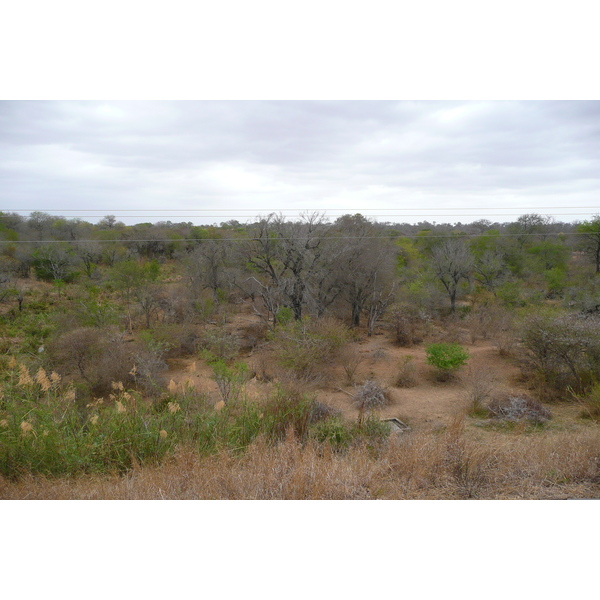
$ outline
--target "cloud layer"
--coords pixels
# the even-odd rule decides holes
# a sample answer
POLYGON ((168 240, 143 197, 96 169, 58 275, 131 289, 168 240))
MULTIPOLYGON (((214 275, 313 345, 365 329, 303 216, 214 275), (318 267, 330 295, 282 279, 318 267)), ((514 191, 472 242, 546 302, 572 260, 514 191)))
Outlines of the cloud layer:
POLYGON ((121 219, 129 223, 147 220, 204 221, 243 220, 271 210, 300 211, 307 209, 327 210, 331 216, 345 212, 379 213, 388 221, 470 221, 475 219, 508 220, 526 211, 553 214, 562 220, 581 219, 597 212, 600 187, 600 102, 554 101, 533 102, 295 101, 70 102, 0 101, 0 187, 3 210, 53 210, 69 216, 116 213, 138 215, 121 219), (190 217, 198 210, 204 210, 203 217, 190 217))

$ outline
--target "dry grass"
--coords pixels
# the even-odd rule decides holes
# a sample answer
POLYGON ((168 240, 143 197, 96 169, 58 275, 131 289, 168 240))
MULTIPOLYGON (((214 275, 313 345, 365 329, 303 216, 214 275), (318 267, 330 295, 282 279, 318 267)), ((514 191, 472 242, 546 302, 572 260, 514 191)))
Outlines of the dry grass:
POLYGON ((458 499, 470 498, 501 499, 591 498, 600 496, 600 438, 592 427, 579 431, 546 431, 528 435, 490 433, 484 442, 458 418, 442 432, 412 432, 393 439, 378 453, 368 446, 354 447, 345 452, 335 452, 330 446, 313 443, 301 444, 290 430, 283 441, 275 446, 258 438, 242 456, 224 452, 210 457, 201 457, 190 447, 180 447, 174 457, 161 466, 136 467, 125 476, 98 476, 73 479, 61 478, 27 477, 17 483, 0 479, 0 498, 7 499, 458 499))

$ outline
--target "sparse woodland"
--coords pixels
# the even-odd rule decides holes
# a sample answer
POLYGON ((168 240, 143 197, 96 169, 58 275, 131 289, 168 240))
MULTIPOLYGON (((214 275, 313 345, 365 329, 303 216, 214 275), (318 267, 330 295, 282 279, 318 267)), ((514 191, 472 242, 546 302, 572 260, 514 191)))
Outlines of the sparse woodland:
POLYGON ((375 223, 358 214, 327 221, 321 214, 308 214, 295 222, 273 213, 246 224, 232 221, 214 227, 172 222, 125 225, 111 214, 96 224, 39 213, 25 217, 0 213, 0 498, 231 498, 264 499, 534 498, 593 498, 600 492, 600 215, 582 223, 563 223, 532 213, 510 223, 420 224, 375 223))

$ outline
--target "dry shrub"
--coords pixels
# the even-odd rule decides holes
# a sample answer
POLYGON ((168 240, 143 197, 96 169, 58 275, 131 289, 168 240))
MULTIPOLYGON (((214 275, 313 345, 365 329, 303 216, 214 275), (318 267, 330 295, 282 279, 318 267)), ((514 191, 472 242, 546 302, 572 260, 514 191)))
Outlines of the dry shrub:
POLYGON ((392 311, 390 318, 394 334, 394 340, 397 345, 404 347, 409 347, 415 344, 422 342, 424 335, 424 327, 430 318, 420 309, 414 305, 403 304, 395 307, 392 311))
POLYGON ((355 392, 353 396, 358 406, 368 410, 379 408, 388 405, 391 401, 388 391, 374 380, 371 379, 366 381, 363 385, 355 387, 355 392))
POLYGON ((494 391, 498 384, 498 379, 494 372, 489 368, 476 370, 471 368, 465 380, 465 397, 467 405, 467 414, 472 417, 488 417, 488 410, 485 405, 487 401, 491 398, 494 391))
POLYGON ((532 423, 539 424, 547 422, 551 417, 550 410, 546 407, 538 400, 522 394, 506 394, 498 398, 492 400, 487 407, 489 411, 495 418, 507 421, 528 421, 532 423))
POLYGON ((491 333, 493 328, 494 318, 494 312, 489 305, 483 305, 474 307, 464 320, 465 325, 469 328, 471 343, 473 344, 479 339, 487 340, 491 333))
POLYGON ((400 362, 397 376, 395 382, 395 387, 406 388, 411 388, 417 386, 417 381, 415 373, 415 366, 413 362, 413 356, 409 355, 404 357, 400 362))
POLYGON ((315 384, 321 382, 329 375, 328 364, 335 360, 340 350, 350 338, 350 333, 348 328, 336 319, 329 318, 311 319, 292 321, 284 326, 278 327, 272 335, 272 343, 275 355, 280 366, 289 372, 290 378, 310 384, 315 384))
POLYGON ((500 355, 506 357, 512 356, 519 341, 515 323, 515 313, 499 306, 488 306, 482 315, 482 321, 479 325, 479 332, 484 339, 491 339, 497 348, 500 355))
POLYGON ((354 384, 356 372, 360 364, 364 361, 364 357, 357 345, 351 344, 350 346, 345 348, 341 353, 339 357, 339 361, 343 367, 346 377, 347 383, 350 385, 354 384))
POLYGON ((111 328, 101 329, 90 327, 82 327, 67 332, 52 339, 46 346, 46 357, 49 367, 79 383, 86 385, 95 394, 101 395, 111 390, 111 383, 119 381, 125 383, 132 382, 131 370, 134 365, 134 360, 128 347, 119 331, 111 328))
POLYGON ((163 320, 165 323, 178 324, 190 323, 194 318, 197 312, 194 308, 192 297, 187 286, 178 285, 165 291, 164 294, 162 307, 163 311, 163 320))
POLYGON ((269 397, 262 407, 263 421, 266 427, 268 437, 281 441, 290 430, 297 438, 305 440, 310 426, 335 414, 334 410, 317 401, 315 396, 304 394, 301 388, 288 385, 278 387, 276 391, 269 397))
POLYGON ((193 355, 196 351, 199 341, 199 337, 197 333, 187 325, 179 324, 163 324, 155 326, 152 330, 152 338, 159 344, 167 349, 163 358, 176 358, 193 355))
POLYGON ((217 329, 207 328, 200 335, 198 342, 198 347, 206 356, 209 360, 219 359, 228 362, 232 360, 238 355, 240 347, 240 341, 238 337, 228 332, 221 328, 217 329))
POLYGON ((529 316, 523 323, 522 343, 527 352, 522 357, 522 363, 537 376, 543 398, 549 394, 565 395, 570 388, 577 393, 584 393, 590 390, 592 386, 600 377, 600 320, 597 316, 568 313, 544 312, 529 316))
POLYGON ((354 401, 359 411, 358 422, 361 427, 365 422, 365 413, 370 413, 391 403, 391 398, 387 389, 382 386, 372 379, 368 379, 363 385, 355 387, 355 392, 353 395, 354 401))
POLYGON ((575 401, 578 401, 582 409, 580 414, 581 418, 590 419, 596 422, 600 422, 600 384, 596 383, 592 387, 588 394, 582 396, 574 394, 575 401))
POLYGON ((242 351, 251 352, 261 343, 267 339, 268 327, 266 323, 262 322, 253 322, 243 327, 240 338, 239 344, 242 351))

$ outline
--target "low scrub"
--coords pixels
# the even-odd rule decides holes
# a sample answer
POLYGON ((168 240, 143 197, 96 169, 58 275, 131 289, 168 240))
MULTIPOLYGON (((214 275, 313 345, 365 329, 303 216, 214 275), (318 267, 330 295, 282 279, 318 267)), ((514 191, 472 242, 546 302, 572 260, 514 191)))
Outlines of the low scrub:
POLYGON ((569 388, 578 393, 586 393, 600 377, 600 318, 594 315, 547 312, 530 316, 523 323, 522 343, 526 351, 522 358, 525 369, 531 372, 538 382, 538 391, 541 398, 546 399, 560 398, 567 395, 569 388))
POLYGON ((513 394, 507 394, 501 397, 493 399, 487 406, 488 411, 494 418, 506 421, 526 421, 536 424, 541 424, 547 422, 551 417, 550 410, 546 407, 538 400, 522 394, 517 395, 513 394))
POLYGON ((335 360, 339 351, 350 338, 350 330, 336 319, 328 318, 321 319, 307 319, 300 321, 292 321, 285 325, 277 328, 272 334, 271 339, 279 364, 286 369, 293 372, 298 378, 307 382, 318 381, 324 377, 323 367, 335 360))

